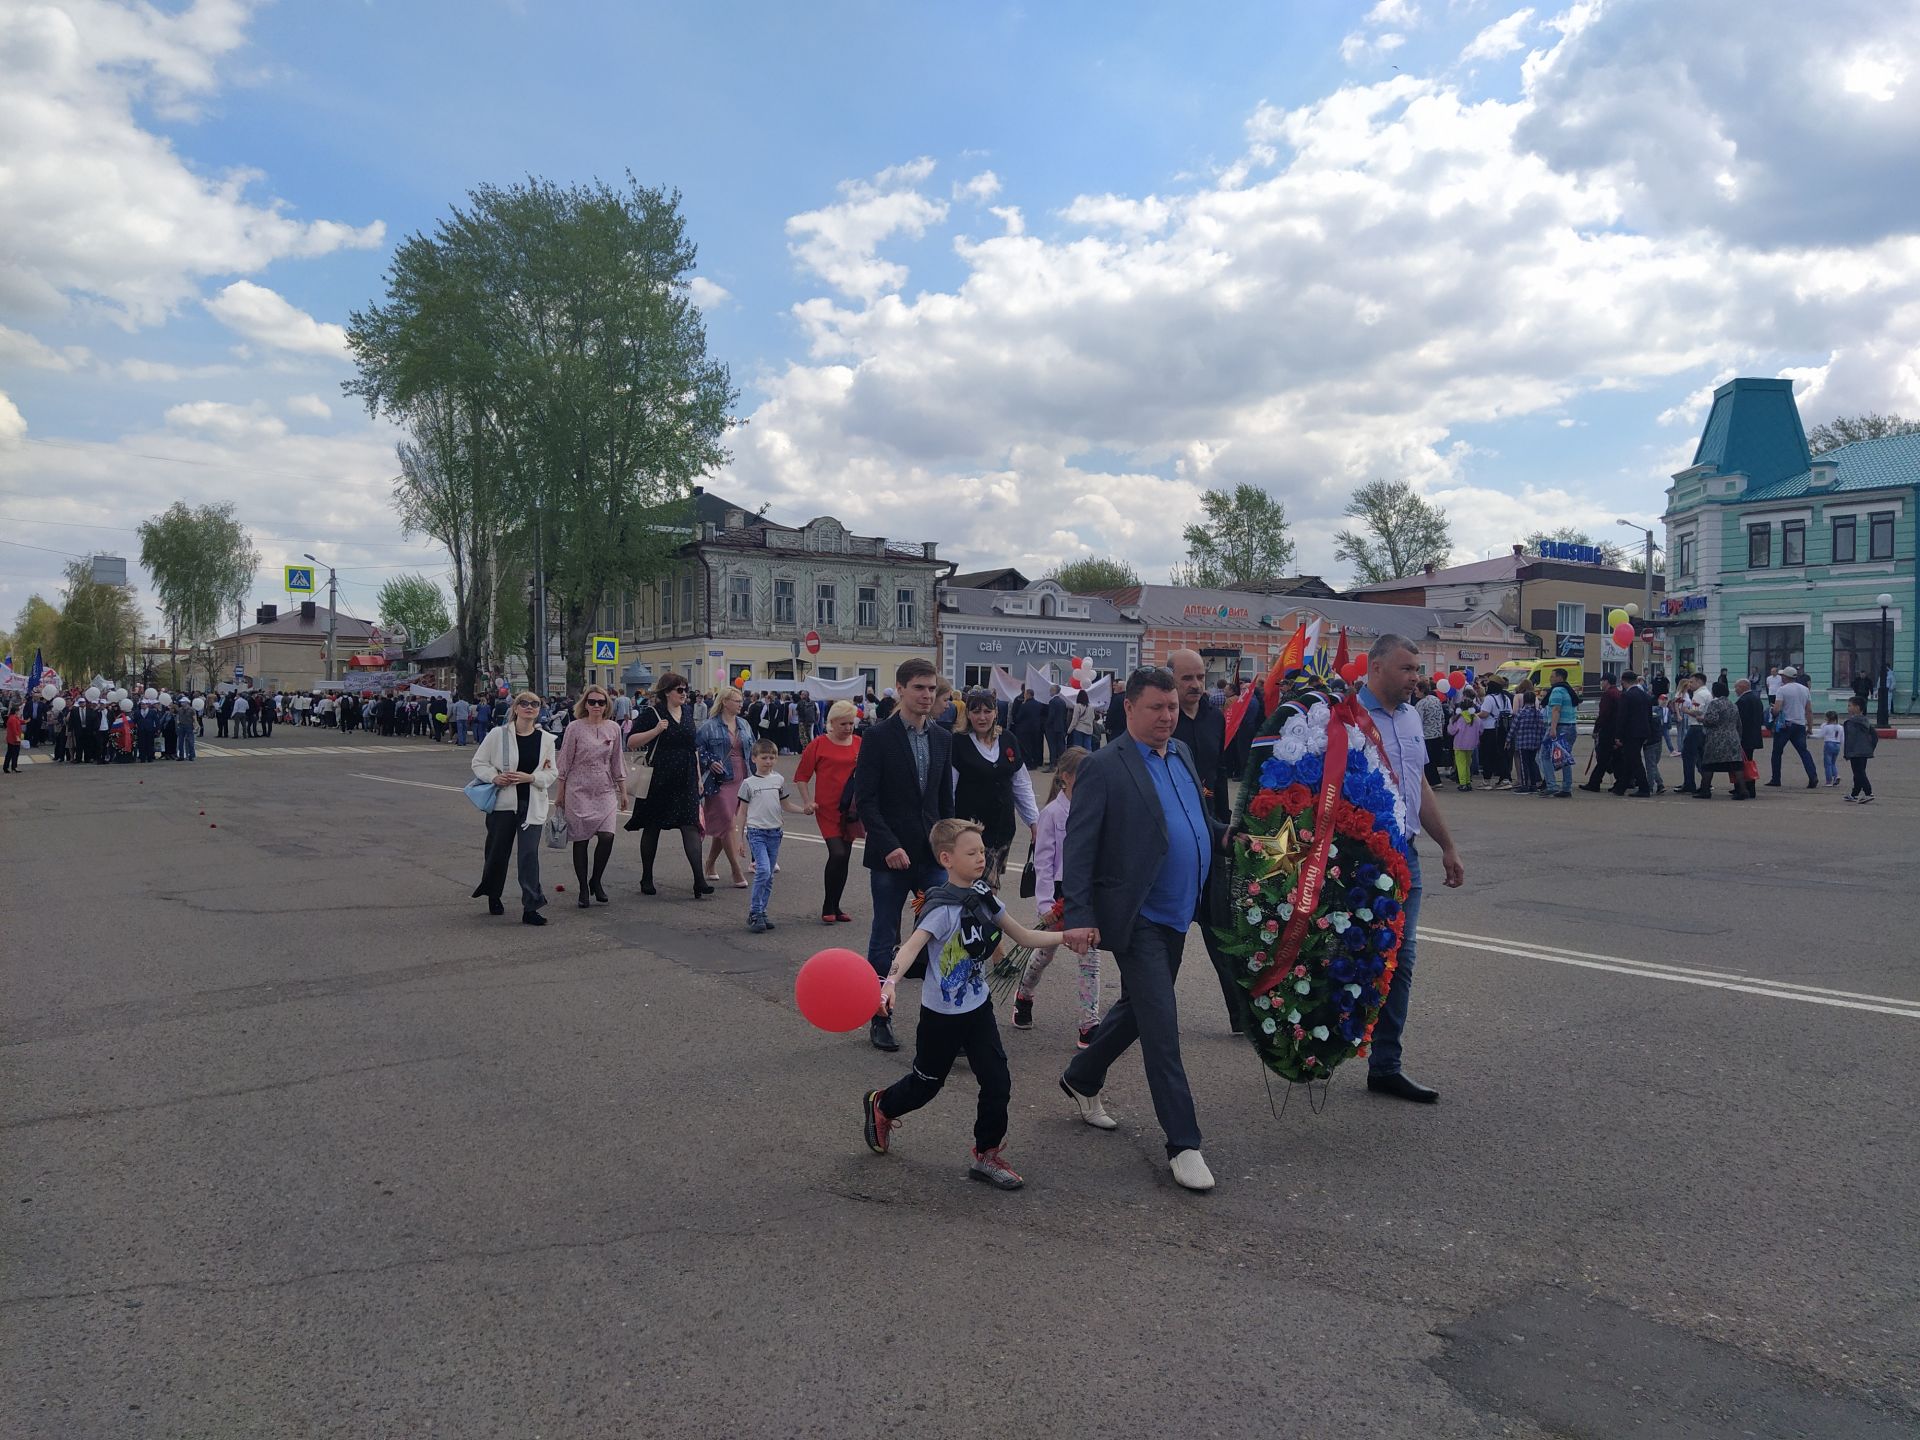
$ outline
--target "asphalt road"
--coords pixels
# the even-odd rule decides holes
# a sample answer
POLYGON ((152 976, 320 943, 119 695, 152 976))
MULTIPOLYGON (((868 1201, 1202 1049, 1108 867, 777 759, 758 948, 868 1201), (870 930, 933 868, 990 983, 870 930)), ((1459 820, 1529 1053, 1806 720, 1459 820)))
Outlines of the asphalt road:
POLYGON ((907 1062, 808 1028, 791 1009, 792 972, 826 937, 861 948, 865 923, 822 931, 814 909, 822 851, 796 819, 766 936, 746 935, 739 891, 696 905, 679 856, 662 856, 660 897, 638 896, 636 836, 618 837, 609 906, 577 912, 569 873, 543 930, 489 918, 474 900, 481 822, 458 793, 465 762, 447 748, 289 732, 187 765, 68 770, 39 763, 0 783, 0 891, 7 920, 0 1040, 0 1436, 1141 1436, 1912 1437, 1920 1428, 1920 1157, 1912 1116, 1920 1015, 1912 858, 1920 745, 1883 744, 1874 808, 1843 806, 1836 791, 1763 790, 1761 803, 1444 794, 1469 864, 1466 889, 1428 895, 1406 1065, 1444 1095, 1432 1109, 1371 1096, 1352 1067, 1323 1096, 1283 1095, 1226 1027, 1196 934, 1181 987, 1186 1056, 1219 1189, 1197 1197, 1171 1185, 1137 1061, 1117 1066, 1106 1096, 1123 1125, 1109 1135, 1075 1124, 1053 1082, 1073 1048, 1070 980, 1048 979, 1034 1032, 1005 1031, 1016 1083, 1008 1153, 1029 1184, 1011 1195, 965 1181, 972 1087, 964 1068, 881 1159, 861 1143, 858 1098, 907 1062))

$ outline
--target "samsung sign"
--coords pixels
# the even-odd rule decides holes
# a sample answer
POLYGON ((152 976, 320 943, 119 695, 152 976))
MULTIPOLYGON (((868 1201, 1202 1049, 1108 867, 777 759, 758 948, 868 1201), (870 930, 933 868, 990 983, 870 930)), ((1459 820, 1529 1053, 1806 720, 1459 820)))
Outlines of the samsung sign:
POLYGON ((1538 551, 1541 557, 1597 565, 1602 563, 1602 554, 1596 546, 1551 540, 1541 540, 1538 544, 1538 551))

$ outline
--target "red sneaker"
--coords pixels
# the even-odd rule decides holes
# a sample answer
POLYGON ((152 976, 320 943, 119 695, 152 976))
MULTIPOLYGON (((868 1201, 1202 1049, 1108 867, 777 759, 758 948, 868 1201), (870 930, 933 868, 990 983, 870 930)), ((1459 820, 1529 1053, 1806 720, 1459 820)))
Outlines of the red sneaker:
POLYGON ((1020 1189, 1024 1183, 1022 1178, 1003 1158, 1001 1145, 988 1150, 973 1149, 969 1175, 971 1179, 989 1183, 1002 1190, 1020 1189))
POLYGON ((867 1093, 863 1103, 866 1143, 875 1154, 888 1154, 891 1132, 900 1123, 886 1116, 879 1106, 881 1091, 875 1090, 867 1093))

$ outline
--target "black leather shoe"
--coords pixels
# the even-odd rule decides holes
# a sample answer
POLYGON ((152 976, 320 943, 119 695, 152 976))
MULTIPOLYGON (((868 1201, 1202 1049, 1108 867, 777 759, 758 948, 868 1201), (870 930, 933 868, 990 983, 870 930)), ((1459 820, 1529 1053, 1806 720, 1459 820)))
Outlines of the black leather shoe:
POLYGON ((504 904, 500 899, 494 898, 489 898, 488 903, 489 915, 498 916, 504 914, 505 910, 504 904))
POLYGON ((543 926, 549 922, 535 910, 524 910, 522 918, 522 923, 535 926, 543 926))
POLYGON ((587 893, 583 892, 578 895, 577 900, 578 908, 590 908, 592 903, 591 897, 587 893))
POLYGON ((610 903, 609 898, 599 882, 595 880, 590 887, 590 892, 594 900, 603 904, 610 903))
POLYGON ((889 1018, 885 1016, 875 1016, 870 1025, 870 1039, 873 1047, 879 1050, 889 1052, 897 1051, 900 1047, 895 1037, 889 1018))
POLYGON ((1369 1091, 1388 1095, 1417 1103, 1436 1103, 1439 1097, 1437 1090, 1421 1085, 1399 1072, 1369 1073, 1367 1084, 1369 1091))

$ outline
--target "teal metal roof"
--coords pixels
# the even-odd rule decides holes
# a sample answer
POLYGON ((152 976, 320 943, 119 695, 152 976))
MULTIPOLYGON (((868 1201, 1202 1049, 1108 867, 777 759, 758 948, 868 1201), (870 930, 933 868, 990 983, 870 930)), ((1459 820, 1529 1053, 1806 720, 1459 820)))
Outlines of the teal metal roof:
POLYGON ((1749 492, 1807 471, 1811 459, 1793 393, 1793 381, 1786 379, 1736 378, 1718 388, 1692 464, 1711 464, 1722 474, 1742 473, 1749 477, 1749 492))
POLYGON ((1811 468, 1765 485, 1750 485, 1742 496, 1729 497, 1730 503, 1746 503, 1758 499, 1763 500, 1796 498, 1812 493, 1825 494, 1920 485, 1920 433, 1850 443, 1821 455, 1822 466, 1831 463, 1838 468, 1834 484, 1815 493, 1811 488, 1811 468))

